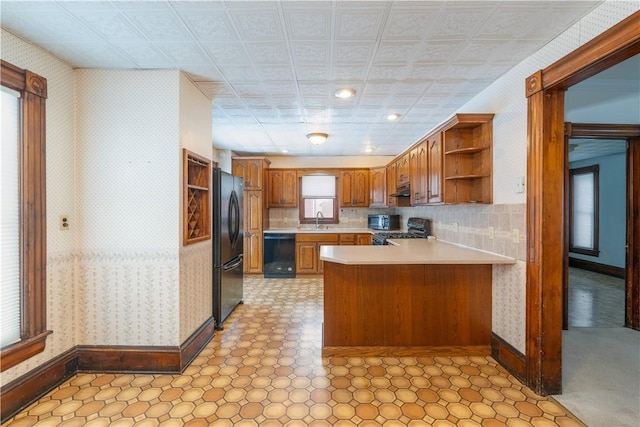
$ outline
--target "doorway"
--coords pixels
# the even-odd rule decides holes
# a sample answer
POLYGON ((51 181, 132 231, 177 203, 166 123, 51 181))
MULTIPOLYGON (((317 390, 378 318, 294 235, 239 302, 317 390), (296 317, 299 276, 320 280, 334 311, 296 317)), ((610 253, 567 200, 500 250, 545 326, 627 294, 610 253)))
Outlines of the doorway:
MULTIPOLYGON (((564 231, 565 173, 566 150, 564 136, 564 92, 567 88, 640 53, 640 12, 637 12, 560 60, 526 79, 526 94, 528 99, 527 208, 527 309, 526 352, 525 359, 527 383, 535 391, 542 394, 560 394, 562 390, 562 287, 567 249, 564 231)), ((627 280, 640 281, 640 188, 636 188, 629 196, 626 270, 627 280)), ((629 149, 628 166, 630 178, 637 181, 640 168, 640 149, 629 149)), ((637 293, 627 297, 630 326, 637 328, 639 301, 637 293)))

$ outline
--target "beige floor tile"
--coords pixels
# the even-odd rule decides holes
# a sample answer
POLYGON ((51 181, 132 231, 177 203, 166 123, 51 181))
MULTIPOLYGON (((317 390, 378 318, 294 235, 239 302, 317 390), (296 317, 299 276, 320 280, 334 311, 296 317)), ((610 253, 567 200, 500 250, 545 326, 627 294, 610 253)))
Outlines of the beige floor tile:
POLYGON ((321 358, 322 309, 322 280, 317 278, 277 280, 252 277, 245 280, 245 304, 238 307, 225 323, 225 330, 218 332, 182 375, 118 374, 78 374, 7 422, 6 427, 58 426, 123 427, 137 426, 242 427, 352 426, 421 427, 559 426, 574 427, 582 425, 570 418, 562 407, 524 387, 489 357, 343 357, 321 358))

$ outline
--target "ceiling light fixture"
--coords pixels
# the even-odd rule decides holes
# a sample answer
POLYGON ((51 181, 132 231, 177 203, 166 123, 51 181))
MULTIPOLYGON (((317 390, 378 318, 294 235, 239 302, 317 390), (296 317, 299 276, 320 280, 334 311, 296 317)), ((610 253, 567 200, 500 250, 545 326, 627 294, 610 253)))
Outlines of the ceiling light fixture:
POLYGON ((285 148, 286 149, 282 149, 281 152, 286 154, 287 152, 288 154, 289 150, 285 148))
POLYGON ((370 153, 374 151, 374 148, 370 146, 366 146, 368 147, 365 147, 364 151, 368 153, 370 153))
POLYGON ((385 118, 389 121, 393 121, 397 120, 400 116, 400 114, 396 113, 392 113, 385 116, 385 118))
POLYGON ((355 96, 355 90, 350 88, 342 88, 335 91, 334 96, 338 98, 345 99, 351 98, 351 97, 355 96))
POLYGON ((328 137, 328 134, 324 133, 320 133, 316 132, 317 133, 310 133, 306 135, 310 142, 315 145, 320 145, 324 143, 328 137))

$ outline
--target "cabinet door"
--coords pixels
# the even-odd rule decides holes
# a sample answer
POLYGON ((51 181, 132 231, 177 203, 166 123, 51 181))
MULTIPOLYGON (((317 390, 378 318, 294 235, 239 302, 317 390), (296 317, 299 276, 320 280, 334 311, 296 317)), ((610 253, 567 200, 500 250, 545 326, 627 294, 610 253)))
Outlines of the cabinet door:
POLYGON ((355 244, 358 245, 371 245, 372 243, 372 235, 368 233, 364 233, 362 234, 357 234, 355 238, 355 244))
POLYGON ((296 242, 296 273, 302 274, 309 273, 313 274, 317 272, 318 252, 317 247, 317 243, 313 242, 296 242))
MULTIPOLYGON (((416 183, 417 187, 416 204, 423 205, 428 202, 428 181, 429 177, 428 166, 428 141, 423 141, 417 148, 417 159, 416 163, 417 171, 416 183)), ((413 187, 413 180, 412 185, 413 187)))
POLYGON ((397 162, 397 168, 396 172, 397 184, 398 187, 408 182, 410 178, 409 175, 409 165, 410 153, 407 153, 401 158, 397 162))
POLYGON ((396 192, 396 183, 397 185, 396 176, 396 169, 397 165, 395 161, 387 166, 386 170, 387 176, 387 207, 397 207, 397 201, 396 197, 390 196, 392 194, 396 192))
POLYGON ((346 171, 342 171, 341 175, 340 192, 340 207, 350 207, 353 205, 354 195, 353 193, 355 184, 355 171, 351 170, 346 171))
POLYGON ((283 170, 269 170, 268 175, 268 207, 280 207, 284 200, 284 196, 282 193, 284 186, 283 170))
POLYGON ((243 186, 245 190, 263 190, 263 179, 265 167, 265 159, 232 159, 232 174, 243 178, 243 186))
POLYGON ((244 220, 245 218, 244 228, 246 232, 251 233, 261 232, 263 229, 263 198, 262 191, 244 191, 244 220))
POLYGON ((371 187, 370 196, 370 207, 385 207, 387 206, 386 202, 387 186, 386 182, 387 168, 383 167, 379 168, 371 169, 370 174, 371 187))
POLYGON ((246 233, 244 239, 244 272, 249 273, 263 273, 263 233, 246 233))
POLYGON ((263 187, 263 179, 264 173, 263 164, 263 160, 259 159, 251 159, 245 161, 246 163, 244 178, 244 188, 247 190, 261 190, 263 187))
POLYGON ((352 193, 353 201, 352 206, 357 207, 369 207, 369 197, 370 193, 369 176, 369 170, 367 169, 354 170, 354 177, 352 193))
POLYGON ((410 203, 413 207, 417 204, 420 196, 420 192, 418 163, 418 149, 414 147, 409 153, 409 172, 411 187, 410 199, 410 203))
POLYGON ((282 196, 283 200, 280 207, 288 207, 290 208, 297 207, 298 203, 297 193, 298 194, 297 170, 283 170, 282 173, 282 182, 283 186, 282 191, 282 196))
POLYGON ((427 142, 428 154, 428 176, 427 185, 428 203, 442 203, 442 165, 443 161, 442 150, 442 144, 441 135, 437 134, 427 142))

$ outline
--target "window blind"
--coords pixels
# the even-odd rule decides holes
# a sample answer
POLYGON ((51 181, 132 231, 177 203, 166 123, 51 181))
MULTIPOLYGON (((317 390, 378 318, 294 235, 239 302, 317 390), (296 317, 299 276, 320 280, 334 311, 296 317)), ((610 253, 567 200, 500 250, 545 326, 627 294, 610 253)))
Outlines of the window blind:
POLYGON ((594 184, 594 173, 585 173, 583 174, 577 174, 573 175, 573 216, 572 220, 573 234, 573 246, 579 248, 594 249, 594 225, 595 215, 594 184))
POLYGON ((19 203, 19 93, 3 88, 1 92, 2 118, 2 140, 0 144, 0 175, 1 179, 0 190, 0 276, 1 296, 0 304, 1 310, 0 323, 0 348, 20 340, 20 305, 20 241, 19 234, 20 226, 19 203))
POLYGON ((302 198, 334 198, 336 193, 335 183, 336 179, 334 176, 326 175, 306 175, 302 177, 302 198))

